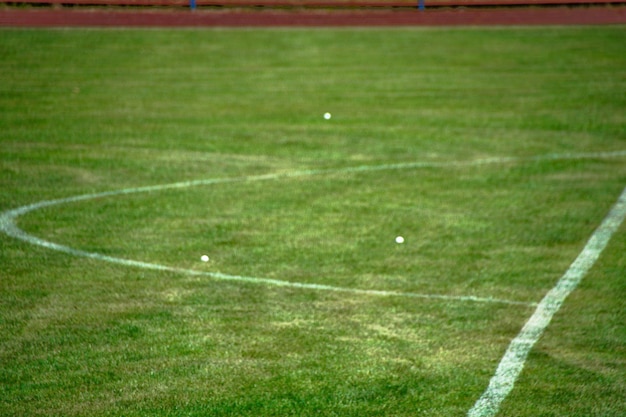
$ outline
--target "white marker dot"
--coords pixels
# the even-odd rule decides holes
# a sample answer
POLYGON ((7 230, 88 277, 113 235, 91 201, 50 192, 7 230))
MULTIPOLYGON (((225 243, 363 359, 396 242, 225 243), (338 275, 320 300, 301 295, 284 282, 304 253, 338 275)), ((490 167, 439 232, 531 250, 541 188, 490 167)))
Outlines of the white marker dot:
POLYGON ((204 262, 208 262, 209 260, 209 256, 205 255, 202 255, 201 257, 201 261, 204 262))
POLYGON ((332 117, 330 113, 326 112, 324 115, 324 119, 328 120, 332 118, 330 117, 332 117))

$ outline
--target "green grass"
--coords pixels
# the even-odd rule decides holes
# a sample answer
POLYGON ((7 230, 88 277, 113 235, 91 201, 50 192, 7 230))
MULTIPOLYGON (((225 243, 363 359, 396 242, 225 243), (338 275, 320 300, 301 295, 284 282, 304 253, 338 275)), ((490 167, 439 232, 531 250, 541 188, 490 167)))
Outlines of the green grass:
MULTIPOLYGON (((75 195, 209 178, 223 179, 314 170, 324 173, 259 181, 240 181, 88 200, 36 210, 18 218, 18 226, 33 235, 81 250, 179 268, 346 288, 492 298, 537 303, 569 267, 626 185, 625 157, 533 160, 537 155, 626 150, 626 89, 623 27, 545 28, 295 30, 2 30, 0 40, 0 210, 75 195), (443 164, 421 168, 347 172, 341 168, 415 162, 443 164), (451 166, 448 162, 512 156, 509 162, 451 166), (406 237, 403 246, 393 243, 397 234, 406 237), (205 252, 212 262, 198 261, 205 252)), ((533 312, 533 306, 357 294, 218 280, 205 275, 153 271, 72 256, 0 235, 0 415, 129 416, 464 416, 483 392, 507 346, 533 312)), ((567 301, 533 351, 514 390, 502 405, 501 416, 621 416, 626 414, 625 228, 623 224, 592 271, 567 301)))

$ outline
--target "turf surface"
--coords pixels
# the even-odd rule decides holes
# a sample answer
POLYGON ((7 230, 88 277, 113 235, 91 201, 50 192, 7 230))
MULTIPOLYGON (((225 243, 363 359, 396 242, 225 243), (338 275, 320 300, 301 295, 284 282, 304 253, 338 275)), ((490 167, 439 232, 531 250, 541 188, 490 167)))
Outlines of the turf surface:
MULTIPOLYGON (((626 150, 624 27, 573 28, 342 30, 2 30, 0 40, 0 211, 50 199, 200 179, 219 179, 216 184, 100 198, 42 208, 17 218, 17 225, 30 234, 80 250, 176 268, 354 289, 508 300, 522 304, 370 295, 221 280, 208 276, 140 269, 53 251, 0 235, 0 415, 463 416, 483 392, 503 353, 541 299, 574 260, 626 184, 625 156, 593 157, 588 153, 626 150), (374 167, 417 162, 424 166, 346 171, 347 167, 374 167), (320 171, 312 175, 287 176, 307 169, 320 171), (491 157, 489 164, 464 163, 491 157), (400 246, 393 241, 398 234, 407 240, 400 246)), ((500 414, 508 416, 618 416, 626 414, 624 285, 626 242, 623 225, 592 272, 571 296, 530 356, 526 368, 500 414)))

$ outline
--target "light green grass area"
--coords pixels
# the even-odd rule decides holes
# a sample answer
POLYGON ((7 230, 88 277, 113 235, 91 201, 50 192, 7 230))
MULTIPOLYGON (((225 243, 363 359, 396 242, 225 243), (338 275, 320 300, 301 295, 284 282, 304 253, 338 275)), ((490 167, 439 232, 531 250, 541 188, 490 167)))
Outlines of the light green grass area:
MULTIPOLYGON (((210 30, 1 30, 0 35, 0 212, 50 199, 203 179, 218 179, 218 183, 90 199, 38 209, 17 218, 17 225, 29 234, 82 251, 187 270, 362 290, 507 300, 517 304, 334 291, 217 279, 208 275, 157 271, 73 256, 0 234, 0 416, 464 416, 484 391, 503 354, 546 292, 559 280, 626 186, 626 156, 592 157, 588 153, 626 151, 625 27, 474 29, 210 30), (348 171, 348 167, 375 167, 418 162, 423 166, 348 171), (500 159, 482 164, 467 163, 486 158, 500 159)), ((593 269, 565 304, 534 349, 513 391, 503 404, 500 416, 626 416, 626 226, 622 225, 593 269)))

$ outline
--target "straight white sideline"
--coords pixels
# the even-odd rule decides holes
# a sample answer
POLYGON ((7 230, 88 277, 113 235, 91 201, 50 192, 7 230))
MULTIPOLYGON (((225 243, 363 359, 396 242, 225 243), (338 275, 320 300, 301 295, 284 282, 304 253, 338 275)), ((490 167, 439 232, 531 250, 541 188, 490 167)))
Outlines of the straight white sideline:
POLYGON ((607 245, 613 235, 619 228, 626 216, 626 187, 613 207, 589 239, 585 247, 558 282, 546 295, 538 305, 535 311, 517 336, 513 339, 501 360, 486 390, 468 413, 468 417, 491 417, 497 414, 501 404, 511 391, 524 366, 527 356, 567 297, 578 285, 597 260, 607 245))

